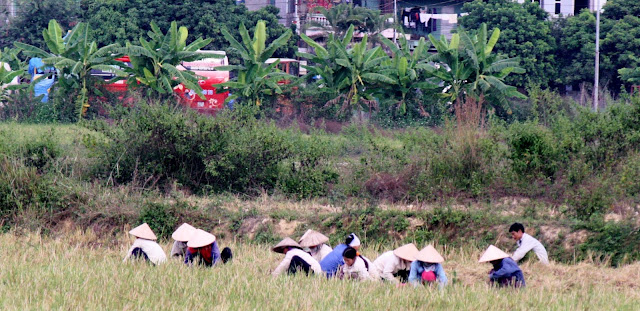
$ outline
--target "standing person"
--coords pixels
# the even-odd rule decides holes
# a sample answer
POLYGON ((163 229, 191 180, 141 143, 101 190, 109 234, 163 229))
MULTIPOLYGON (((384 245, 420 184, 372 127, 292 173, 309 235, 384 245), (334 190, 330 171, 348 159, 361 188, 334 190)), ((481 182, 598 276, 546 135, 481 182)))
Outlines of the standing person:
POLYGON ((186 255, 187 247, 187 243, 197 229, 187 223, 183 223, 180 227, 179 226, 172 235, 172 237, 175 241, 171 250, 170 255, 172 257, 176 256, 177 257, 183 257, 186 255))
POLYGON ((493 269, 489 271, 489 280, 490 284, 500 287, 514 287, 516 288, 525 287, 525 280, 522 271, 514 260, 506 253, 491 244, 481 257, 479 261, 480 263, 485 262, 489 262, 493 265, 493 269))
POLYGON ((415 286, 422 284, 431 284, 437 281, 440 288, 443 288, 448 282, 446 274, 441 264, 445 260, 432 245, 428 245, 415 255, 416 260, 412 262, 409 275, 408 281, 415 286))
POLYGON ((339 267, 337 274, 339 279, 350 279, 363 281, 364 280, 370 280, 372 279, 369 273, 369 268, 367 264, 364 259, 359 256, 356 249, 352 247, 347 247, 343 253, 343 258, 344 264, 339 267))
POLYGON ((289 274, 295 274, 299 272, 303 272, 307 275, 312 274, 321 274, 322 270, 319 263, 308 253, 303 251, 301 246, 291 238, 287 237, 271 249, 275 252, 285 254, 284 258, 272 273, 272 276, 278 276, 286 271, 289 274))
MULTIPOLYGON (((193 266, 195 264, 203 265, 207 267, 211 267, 217 264, 222 259, 223 263, 227 263, 221 255, 216 238, 214 235, 197 228, 187 243, 187 249, 184 263, 189 266, 193 266)), ((230 248, 224 248, 223 253, 230 253, 230 248)))
POLYGON ((382 280, 388 281, 394 284, 405 283, 408 281, 408 277, 411 265, 419 251, 413 243, 410 243, 397 248, 392 251, 388 251, 379 256, 373 263, 370 268, 373 275, 377 275, 382 280), (400 282, 396 279, 396 275, 400 277, 400 282))
POLYGON ((511 257, 515 262, 519 262, 529 251, 533 250, 539 259, 540 262, 544 264, 549 264, 547 251, 543 245, 536 239, 531 236, 525 232, 524 226, 520 223, 515 223, 510 226, 509 231, 512 237, 517 243, 518 247, 511 257))
POLYGON ((332 248, 325 243, 329 241, 329 238, 319 232, 309 229, 305 233, 299 240, 300 246, 304 248, 308 248, 311 256, 319 262, 330 253, 332 252, 332 248))
POLYGON ((129 231, 129 234, 133 235, 136 239, 127 254, 123 261, 124 262, 130 258, 137 259, 143 259, 147 262, 150 262, 157 265, 165 262, 167 258, 165 253, 161 246, 156 242, 157 238, 147 223, 143 223, 143 224, 129 231))
POLYGON ((345 240, 345 244, 340 244, 335 247, 332 252, 325 256, 320 262, 321 268, 322 266, 322 271, 326 273, 327 277, 330 278, 334 276, 338 270, 339 267, 344 264, 343 256, 343 252, 349 247, 351 247, 358 250, 360 246, 360 241, 358 237, 352 232, 345 240))

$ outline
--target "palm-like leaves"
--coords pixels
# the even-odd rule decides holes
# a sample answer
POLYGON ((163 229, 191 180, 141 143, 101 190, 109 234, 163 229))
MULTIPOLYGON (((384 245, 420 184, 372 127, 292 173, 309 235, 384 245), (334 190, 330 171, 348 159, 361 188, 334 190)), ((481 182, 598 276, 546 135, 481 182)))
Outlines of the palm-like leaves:
POLYGON ((499 38, 500 33, 499 29, 494 29, 490 38, 487 39, 487 29, 486 24, 482 24, 476 35, 471 36, 463 29, 453 35, 450 42, 443 36, 438 40, 431 35, 428 37, 437 50, 437 54, 430 58, 438 66, 429 66, 430 73, 444 82, 443 96, 453 103, 462 96, 469 95, 477 96, 482 95, 491 95, 498 100, 503 101, 508 97, 527 98, 514 87, 504 84, 504 78, 511 73, 524 73, 523 69, 519 67, 519 58, 504 58, 492 53, 493 49, 499 38))
POLYGON ((194 91, 203 99, 202 89, 198 83, 198 79, 192 71, 181 71, 176 68, 180 63, 198 60, 209 57, 223 57, 218 55, 200 53, 199 50, 209 44, 212 40, 199 38, 187 45, 188 31, 186 27, 178 27, 175 21, 170 24, 170 28, 165 34, 155 23, 151 23, 151 30, 146 34, 150 39, 140 38, 139 45, 128 43, 124 48, 118 49, 121 53, 129 56, 133 67, 126 69, 129 74, 128 84, 135 86, 139 83, 160 94, 168 94, 172 92, 174 87, 181 83, 188 88, 194 91))
POLYGON ((26 55, 41 57, 45 63, 55 66, 61 73, 61 83, 79 90, 79 94, 76 104, 79 116, 89 107, 87 93, 88 93, 87 84, 91 70, 97 70, 110 71, 121 77, 126 74, 118 68, 119 62, 114 60, 113 54, 119 46, 114 44, 98 48, 97 43, 89 40, 90 29, 88 24, 79 23, 67 34, 63 36, 62 29, 56 20, 50 20, 47 29, 43 30, 43 36, 49 52, 27 44, 16 42, 15 46, 21 49, 26 55))
POLYGON ((227 87, 233 94, 226 99, 231 100, 240 97, 256 105, 260 105, 262 100, 266 97, 283 92, 277 82, 288 77, 288 75, 278 71, 277 66, 280 61, 276 61, 270 64, 266 64, 266 61, 271 58, 277 49, 285 45, 293 33, 289 30, 268 45, 266 45, 266 23, 262 20, 257 23, 252 40, 244 24, 240 25, 239 31, 242 38, 242 43, 238 42, 229 32, 226 28, 222 30, 223 35, 229 42, 230 46, 240 54, 243 65, 216 67, 217 70, 237 71, 235 80, 221 84, 222 87, 227 87))

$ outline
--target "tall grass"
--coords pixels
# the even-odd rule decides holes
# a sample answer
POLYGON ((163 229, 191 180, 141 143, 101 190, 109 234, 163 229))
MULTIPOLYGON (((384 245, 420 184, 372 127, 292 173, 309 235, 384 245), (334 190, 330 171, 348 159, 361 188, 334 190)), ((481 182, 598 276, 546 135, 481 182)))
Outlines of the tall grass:
MULTIPOLYGON (((552 263, 548 268, 537 263, 523 265, 528 287, 522 290, 501 290, 488 287, 485 282, 488 265, 475 262, 481 251, 473 249, 445 249, 439 246, 447 260, 444 266, 452 284, 442 291, 432 288, 395 287, 390 284, 371 282, 364 283, 328 281, 320 277, 286 277, 272 278, 269 273, 283 256, 269 251, 266 245, 237 244, 230 241, 220 241, 221 246, 231 246, 235 252, 233 263, 209 269, 188 268, 176 260, 170 260, 167 264, 156 267, 141 263, 121 263, 130 241, 122 235, 113 248, 101 247, 114 241, 100 241, 93 234, 75 232, 55 239, 33 234, 22 235, 6 234, 0 236, 0 256, 3 260, 0 272, 0 308, 4 310, 17 309, 40 309, 157 310, 161 309, 274 310, 406 310, 422 309, 465 310, 601 310, 635 310, 640 299, 640 263, 615 269, 585 263, 569 266, 552 263)), ((378 251, 365 248, 364 254, 375 259, 378 251)), ((170 244, 166 243, 162 246, 168 251, 170 244)))

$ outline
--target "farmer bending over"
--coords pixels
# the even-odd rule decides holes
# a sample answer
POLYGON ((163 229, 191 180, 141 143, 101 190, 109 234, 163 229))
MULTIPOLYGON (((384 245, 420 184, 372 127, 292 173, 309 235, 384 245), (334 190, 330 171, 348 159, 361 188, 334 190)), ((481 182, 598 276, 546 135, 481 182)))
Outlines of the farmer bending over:
POLYGON ((367 262, 362 258, 358 254, 356 249, 352 247, 347 247, 343 253, 343 258, 344 264, 340 267, 338 271, 338 275, 339 279, 350 279, 363 281, 364 280, 370 280, 372 279, 369 273, 369 267, 367 262))
POLYGON ((320 265, 309 253, 303 251, 300 245, 292 239, 287 237, 271 249, 275 252, 285 254, 285 257, 272 273, 274 277, 279 275, 286 271, 289 274, 295 274, 299 272, 303 272, 307 275, 312 274, 321 274, 322 272, 320 265))
POLYGON ((416 260, 415 257, 419 251, 413 243, 411 243, 400 247, 392 251, 388 251, 379 256, 373 263, 369 270, 375 275, 377 275, 381 280, 388 281, 394 284, 405 283, 407 282, 411 263, 416 260), (400 283, 396 277, 396 276, 400 277, 400 283))
POLYGON ((430 285, 437 281, 440 288, 443 288, 448 282, 446 274, 441 264, 445 260, 432 245, 428 245, 415 255, 416 260, 412 262, 408 280, 412 284, 416 287, 421 284, 430 285))
POLYGON ((126 261, 130 258, 137 259, 142 259, 155 265, 162 263, 166 261, 166 254, 160 245, 154 241, 158 239, 146 222, 128 232, 137 238, 136 239, 122 262, 126 261))
POLYGON ((481 257, 479 261, 480 263, 485 262, 489 262, 493 265, 493 269, 489 273, 489 280, 490 284, 500 287, 513 287, 518 288, 526 286, 523 274, 516 262, 506 253, 491 244, 481 257))
POLYGON ((319 232, 312 230, 307 230, 303 236, 299 239, 299 243, 301 247, 310 249, 309 250, 310 255, 319 262, 330 253, 332 252, 332 248, 326 244, 329 240, 329 238, 319 232))
POLYGON ((349 247, 353 248, 357 251, 360 246, 360 241, 358 237, 352 232, 345 240, 345 244, 340 244, 335 247, 332 252, 325 256, 320 262, 321 268, 322 266, 322 271, 326 273, 328 278, 330 278, 334 276, 338 270, 339 267, 344 264, 343 256, 343 252, 349 247))
POLYGON ((187 249, 184 263, 189 266, 193 266, 195 264, 203 265, 206 267, 211 267, 217 264, 221 259, 224 264, 232 257, 230 248, 224 248, 222 257, 215 236, 201 229, 196 229, 187 244, 187 249))
POLYGON ((525 232, 524 226, 520 223, 515 223, 510 226, 509 231, 513 239, 516 240, 518 247, 511 257, 514 261, 519 262, 532 249, 539 259, 541 263, 545 264, 549 264, 547 251, 543 245, 536 239, 531 236, 525 232))

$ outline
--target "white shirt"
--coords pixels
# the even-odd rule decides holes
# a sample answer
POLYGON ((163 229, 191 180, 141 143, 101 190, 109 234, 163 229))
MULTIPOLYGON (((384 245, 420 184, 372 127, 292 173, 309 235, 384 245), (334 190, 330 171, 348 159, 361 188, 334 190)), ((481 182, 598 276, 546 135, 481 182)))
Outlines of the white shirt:
POLYGON ((393 251, 387 251, 381 255, 375 260, 370 268, 370 274, 374 274, 383 279, 390 281, 395 284, 400 282, 393 276, 396 272, 403 270, 410 270, 410 262, 409 264, 394 254, 393 251))
POLYGON ((130 257, 132 253, 135 248, 140 248, 147 256, 152 263, 156 264, 164 263, 167 259, 166 255, 164 251, 160 245, 154 241, 145 239, 137 238, 132 245, 123 261, 125 261, 130 257))
POLYGON ((170 254, 171 257, 176 256, 183 256, 183 258, 186 254, 187 244, 186 242, 176 241, 174 243, 171 251, 170 254))
POLYGON ((363 281, 364 280, 372 280, 369 271, 367 269, 363 259, 359 257, 356 257, 353 265, 349 267, 346 263, 340 267, 338 273, 342 278, 348 278, 355 279, 363 281))
POLYGON ((313 247, 315 248, 310 248, 310 252, 313 258, 317 260, 318 262, 323 261, 321 260, 330 253, 331 253, 333 249, 327 245, 325 244, 320 245, 322 246, 313 247))
POLYGON ((290 263, 294 256, 298 256, 308 264, 315 274, 322 274, 322 270, 319 262, 310 255, 302 250, 297 248, 291 248, 286 254, 284 258, 281 262, 272 273, 273 276, 277 276, 284 272, 288 270, 290 263))
POLYGON ((543 264, 549 264, 547 251, 541 243, 536 239, 524 232, 522 237, 517 243, 519 247, 515 251, 512 256, 512 259, 517 262, 521 260, 530 250, 533 250, 543 264))

